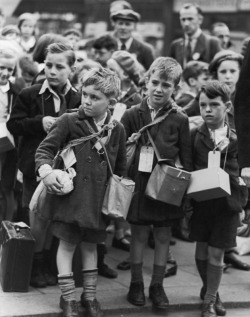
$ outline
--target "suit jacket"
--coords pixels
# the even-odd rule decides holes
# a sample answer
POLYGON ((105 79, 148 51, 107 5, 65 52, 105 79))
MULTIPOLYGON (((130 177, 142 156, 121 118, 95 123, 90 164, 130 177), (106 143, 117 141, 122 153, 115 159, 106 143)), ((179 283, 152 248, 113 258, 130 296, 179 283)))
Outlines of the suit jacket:
MULTIPOLYGON (((23 89, 17 98, 11 113, 9 121, 7 123, 7 127, 12 134, 17 137, 21 137, 18 149, 19 163, 18 161, 19 168, 23 173, 26 176, 30 178, 35 178, 35 160, 34 158, 36 149, 40 143, 47 135, 43 128, 42 120, 46 116, 56 117, 59 115, 55 113, 53 97, 47 88, 43 94, 39 94, 42 84, 37 84, 27 88, 23 89)), ((80 95, 77 91, 70 89, 66 96, 66 109, 78 108, 80 104, 80 95)))
MULTIPOLYGON (((220 43, 218 39, 216 37, 201 33, 202 34, 198 37, 196 45, 192 56, 194 60, 197 60, 209 63, 217 52, 221 50, 220 43)), ((175 40, 171 43, 170 48, 169 56, 177 60, 181 65, 183 67, 184 62, 185 44, 185 39, 183 38, 178 38, 180 39, 175 40)))
POLYGON ((153 51, 150 45, 144 42, 141 42, 134 38, 128 51, 132 54, 135 54, 138 61, 142 64, 146 71, 147 71, 154 60, 154 56, 153 51))

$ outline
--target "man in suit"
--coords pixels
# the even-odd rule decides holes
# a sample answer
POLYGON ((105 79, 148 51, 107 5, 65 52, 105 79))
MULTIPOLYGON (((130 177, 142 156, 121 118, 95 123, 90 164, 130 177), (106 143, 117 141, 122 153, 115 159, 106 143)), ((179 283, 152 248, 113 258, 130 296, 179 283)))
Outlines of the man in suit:
POLYGON ((154 57, 152 47, 148 44, 144 42, 138 40, 134 37, 133 32, 135 30, 136 24, 140 19, 140 15, 136 12, 130 9, 122 9, 120 10, 112 11, 110 15, 111 21, 114 29, 113 36, 117 39, 118 43, 118 50, 126 50, 132 54, 134 54, 137 59, 143 66, 147 70, 153 61, 154 57))
POLYGON ((170 46, 170 51, 169 56, 174 58, 184 67, 188 61, 193 60, 197 60, 209 63, 217 52, 221 50, 219 39, 217 38, 203 33, 200 27, 203 21, 203 16, 202 11, 198 5, 194 4, 185 4, 180 11, 180 22, 184 33, 184 37, 173 41, 170 46))

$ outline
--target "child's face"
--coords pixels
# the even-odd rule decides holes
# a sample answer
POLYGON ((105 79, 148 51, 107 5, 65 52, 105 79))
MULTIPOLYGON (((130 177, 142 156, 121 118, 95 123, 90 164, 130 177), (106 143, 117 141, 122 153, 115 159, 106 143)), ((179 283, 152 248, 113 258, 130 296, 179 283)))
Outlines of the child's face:
POLYGON ((33 35, 35 28, 35 22, 31 20, 24 20, 20 28, 21 33, 23 37, 29 37, 33 35))
POLYGON ((12 75, 14 71, 16 63, 16 60, 14 59, 0 57, 0 85, 6 85, 9 79, 12 75))
POLYGON ((214 129, 222 128, 224 125, 225 117, 227 112, 230 108, 231 104, 230 102, 224 103, 219 95, 218 97, 217 97, 213 99, 208 98, 205 93, 201 92, 199 102, 201 116, 206 123, 209 128, 214 129))
POLYGON ((66 36, 64 37, 66 37, 70 44, 70 46, 71 44, 74 48, 75 46, 80 39, 81 38, 77 35, 72 33, 73 34, 70 34, 66 36))
POLYGON ((45 60, 45 75, 51 87, 57 90, 59 90, 64 87, 69 77, 73 70, 73 67, 69 66, 67 57, 65 53, 48 53, 45 60))
POLYGON ((199 75, 196 80, 196 86, 197 90, 200 90, 201 87, 205 85, 210 78, 209 78, 208 74, 204 73, 203 73, 199 75))
POLYGON ((170 99, 172 95, 176 92, 176 87, 172 79, 166 79, 161 76, 160 75, 159 71, 155 71, 155 72, 151 74, 150 78, 147 79, 147 85, 148 93, 150 104, 153 108, 158 109, 165 105, 170 99))
POLYGON ((87 116, 92 117, 97 121, 103 117, 107 111, 109 106, 116 99, 110 98, 109 98, 99 90, 95 89, 95 85, 90 85, 88 86, 83 86, 82 88, 82 92, 81 103, 87 116))
POLYGON ((217 77, 219 81, 224 83, 228 85, 232 92, 235 90, 235 86, 239 78, 240 69, 238 61, 226 60, 227 61, 223 61, 219 66, 217 70, 217 77))

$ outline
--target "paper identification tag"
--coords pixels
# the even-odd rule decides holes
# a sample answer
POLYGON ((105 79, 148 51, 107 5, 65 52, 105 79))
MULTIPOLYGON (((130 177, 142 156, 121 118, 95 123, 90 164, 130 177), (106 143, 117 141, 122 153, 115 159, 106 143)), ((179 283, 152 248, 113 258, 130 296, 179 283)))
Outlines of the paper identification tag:
POLYGON ((220 167, 221 153, 220 151, 210 151, 208 154, 208 168, 216 167, 220 167))
POLYGON ((146 172, 151 173, 152 171, 154 155, 154 151, 153 147, 149 146, 142 146, 141 148, 139 162, 138 170, 142 172, 146 172))
POLYGON ((67 169, 72 166, 76 163, 76 158, 74 152, 72 148, 68 148, 64 150, 60 154, 64 162, 65 168, 67 169))

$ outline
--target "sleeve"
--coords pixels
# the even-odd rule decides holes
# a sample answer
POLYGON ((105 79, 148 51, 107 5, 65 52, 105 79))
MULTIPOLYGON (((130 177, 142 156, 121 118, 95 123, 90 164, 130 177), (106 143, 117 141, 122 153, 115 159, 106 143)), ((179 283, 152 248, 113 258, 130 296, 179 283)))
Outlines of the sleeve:
POLYGON ((179 154, 180 158, 180 160, 184 168, 184 170, 191 171, 193 170, 192 157, 191 137, 190 133, 188 117, 187 118, 184 114, 183 117, 181 121, 180 130, 179 146, 180 150, 179 154))
POLYGON ((51 166, 53 165, 53 161, 59 149, 61 149, 65 144, 67 140, 69 133, 68 115, 66 114, 65 114, 58 118, 58 119, 53 125, 51 130, 47 136, 40 144, 37 150, 35 155, 36 171, 38 170, 41 165, 47 164, 51 166))
POLYGON ((8 130, 15 136, 30 135, 44 135, 45 131, 44 132, 42 121, 44 115, 37 113, 35 116, 31 114, 31 108, 34 104, 34 99, 31 89, 28 88, 21 91, 21 92, 17 97, 9 118, 7 125, 8 130))
POLYGON ((127 174, 126 167, 127 163, 126 158, 126 140, 124 127, 121 124, 120 126, 120 136, 119 145, 116 162, 115 167, 115 174, 119 175, 120 176, 126 176, 127 174))

